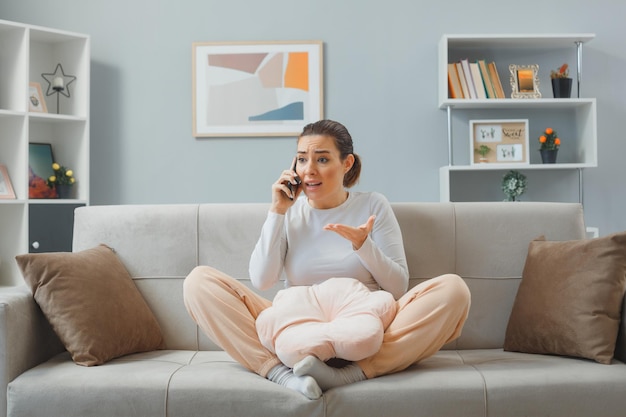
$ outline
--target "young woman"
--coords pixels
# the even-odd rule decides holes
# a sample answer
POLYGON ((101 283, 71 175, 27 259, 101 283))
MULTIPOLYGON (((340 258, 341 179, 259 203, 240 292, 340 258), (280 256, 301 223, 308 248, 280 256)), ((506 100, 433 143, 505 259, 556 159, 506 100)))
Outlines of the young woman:
POLYGON ((386 328, 380 350, 372 356, 340 368, 332 367, 313 356, 307 356, 291 369, 281 363, 277 356, 261 344, 255 326, 257 315, 273 304, 234 279, 211 267, 199 266, 192 271, 184 282, 184 298, 188 312, 206 334, 243 366, 275 382, 300 392, 311 399, 319 398, 323 391, 341 385, 400 371, 437 352, 443 345, 459 336, 469 310, 470 296, 468 288, 458 275, 448 274, 431 279, 407 291, 409 277, 400 228, 389 203, 381 194, 347 191, 360 179, 361 159, 354 153, 352 139, 347 129, 339 122, 322 120, 305 126, 298 140, 294 170, 284 170, 272 187, 272 202, 258 242, 250 260, 250 275, 253 285, 260 290, 269 289, 278 282, 282 272, 286 277, 286 286, 313 285, 334 277, 349 277, 357 279, 370 289, 389 291, 396 300, 397 313, 391 324, 386 328))

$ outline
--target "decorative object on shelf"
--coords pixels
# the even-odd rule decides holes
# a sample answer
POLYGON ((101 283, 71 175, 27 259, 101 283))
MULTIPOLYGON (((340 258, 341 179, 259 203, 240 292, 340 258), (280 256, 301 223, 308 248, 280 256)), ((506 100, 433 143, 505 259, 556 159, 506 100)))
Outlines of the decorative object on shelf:
POLYGON ((69 89, 69 85, 76 80, 76 77, 72 75, 66 75, 60 63, 58 63, 55 69, 54 73, 44 73, 40 75, 48 82, 48 88, 45 96, 57 95, 57 114, 60 114, 59 99, 60 94, 70 98, 71 94, 69 89))
POLYGON ((295 41, 275 42, 199 42, 193 44, 192 64, 193 72, 193 124, 192 129, 194 137, 228 136, 297 136, 303 125, 323 118, 323 64, 322 41, 299 42, 295 41))
POLYGON ((539 84, 538 71, 539 67, 537 64, 527 65, 518 65, 513 64, 509 65, 510 75, 510 84, 512 89, 511 98, 515 99, 522 98, 541 98, 542 96, 539 90, 539 84))
POLYGON ((50 176, 46 182, 48 187, 56 189, 57 198, 65 199, 73 197, 73 186, 75 183, 75 178, 72 170, 60 165, 57 163, 53 163, 52 167, 54 174, 50 176))
POLYGON ((47 113, 47 109, 46 105, 40 84, 36 82, 29 82, 29 97, 28 101, 29 105, 29 112, 40 112, 47 113))
POLYGON ((515 170, 512 170, 503 176, 502 185, 501 187, 506 197, 506 201, 518 201, 517 197, 521 196, 526 190, 527 184, 526 176, 515 170))
POLYGON ((472 165, 487 162, 495 164, 529 164, 528 151, 528 119, 520 119, 518 120, 470 120, 470 150, 473 155, 470 159, 472 165), (494 151, 493 153, 486 152, 484 155, 480 152, 482 145, 494 151))
POLYGON ((489 159, 485 156, 490 152, 491 152, 491 148, 489 146, 485 145, 480 145, 480 147, 479 148, 475 148, 475 152, 479 154, 481 156, 479 160, 479 163, 487 163, 489 159))
POLYGON ((31 199, 43 199, 56 198, 56 190, 47 186, 46 179, 55 173, 51 167, 54 161, 51 144, 47 143, 29 143, 29 181, 28 179, 29 188, 28 197, 31 199))
POLYGON ((551 128, 549 126, 539 138, 540 146, 540 152, 543 164, 551 164, 556 163, 557 155, 558 151, 561 141, 556 132, 551 128))
POLYGON ((6 165, 0 165, 0 199, 15 199, 16 197, 14 190, 12 186, 6 165))
POLYGON ((551 70, 550 76, 552 85, 553 94, 554 98, 571 98, 572 79, 568 77, 569 71, 568 64, 564 63, 558 70, 551 70))

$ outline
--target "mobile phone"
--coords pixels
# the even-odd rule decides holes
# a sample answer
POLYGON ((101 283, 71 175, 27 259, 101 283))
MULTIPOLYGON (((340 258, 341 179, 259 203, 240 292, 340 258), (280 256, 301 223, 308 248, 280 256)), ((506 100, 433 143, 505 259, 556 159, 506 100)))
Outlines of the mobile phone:
MULTIPOLYGON (((292 184, 291 182, 287 182, 287 186, 291 192, 292 196, 296 194, 295 193, 298 187, 301 183, 301 179, 296 175, 294 178, 296 182, 296 184, 292 184)), ((293 165, 292 169, 295 173, 296 172, 297 160, 297 158, 296 158, 293 165)), ((293 200, 293 197, 288 197, 292 200, 293 200)))

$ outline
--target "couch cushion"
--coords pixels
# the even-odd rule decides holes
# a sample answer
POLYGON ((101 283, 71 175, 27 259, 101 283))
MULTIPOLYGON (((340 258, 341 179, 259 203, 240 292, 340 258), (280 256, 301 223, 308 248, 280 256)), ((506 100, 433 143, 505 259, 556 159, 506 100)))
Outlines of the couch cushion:
POLYGON ((445 347, 463 349, 502 348, 508 319, 521 279, 528 248, 528 242, 542 234, 553 240, 570 240, 585 238, 583 211, 581 205, 576 203, 520 202, 493 202, 487 203, 465 202, 453 204, 455 216, 451 220, 454 236, 454 250, 455 256, 453 269, 445 272, 454 272, 464 278, 472 294, 472 305, 461 336, 445 347))
POLYGON ((35 300, 76 363, 88 366, 101 364, 113 358, 132 353, 157 349, 163 341, 159 325, 121 262, 108 246, 100 245, 94 248, 74 253, 44 253, 18 255, 16 259, 25 279, 31 290, 35 300))
POLYGON ((559 356, 529 354, 496 350, 467 350, 458 352, 464 364, 476 370, 484 381, 486 406, 487 411, 484 415, 502 417, 537 416, 566 417, 622 416, 626 407, 626 397, 623 392, 626 381, 626 365, 615 360, 610 367, 592 361, 559 356))
MULTIPOLYGON (((485 400, 486 395, 481 375, 470 365, 465 363, 456 351, 440 351, 434 355, 403 371, 331 389, 323 393, 328 417, 365 416, 422 417, 440 416, 451 417, 488 416, 485 400)), ((494 350, 496 359, 501 350, 494 350)))
POLYGON ((17 377, 8 387, 8 415, 12 417, 40 416, 53 417, 99 417, 122 416, 145 417, 172 416, 180 417, 217 416, 256 417, 299 416, 321 417, 325 415, 323 400, 311 401, 298 392, 285 388, 243 368, 224 352, 160 350, 124 356, 97 367, 85 367, 74 364, 67 353, 63 353, 17 377))
POLYGON ((507 417, 530 416, 573 417, 606 416, 622 416, 626 407, 626 398, 623 394, 623 387, 626 382, 626 365, 616 361, 614 366, 606 366, 594 362, 564 357, 507 352, 497 349, 441 351, 404 371, 332 389, 324 393, 328 417, 361 416, 425 417, 436 416, 490 416, 507 417))
POLYGON ((610 363, 613 356, 620 322, 622 303, 626 286, 626 232, 595 239, 555 242, 539 239, 530 243, 522 280, 507 327, 504 346, 505 350, 533 353, 564 355, 591 359, 604 364, 610 363))

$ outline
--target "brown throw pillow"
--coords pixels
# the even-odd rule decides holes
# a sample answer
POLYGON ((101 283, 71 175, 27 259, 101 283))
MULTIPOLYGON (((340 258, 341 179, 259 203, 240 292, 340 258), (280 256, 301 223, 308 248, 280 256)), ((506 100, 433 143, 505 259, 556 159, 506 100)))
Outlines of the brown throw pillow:
POLYGON ((604 364, 609 364, 613 358, 620 321, 620 314, 626 286, 626 231, 604 237, 587 240, 554 242, 538 239, 530 243, 521 283, 513 307, 505 335, 504 350, 531 353, 563 355, 591 359, 604 364))
POLYGON ((26 282, 29 286, 36 301, 58 336, 77 364, 89 366, 102 364, 114 358, 132 353, 154 350, 161 346, 163 339, 160 327, 148 306, 136 287, 128 272, 111 248, 103 244, 94 248, 74 253, 66 252, 17 255, 16 259, 26 282))

